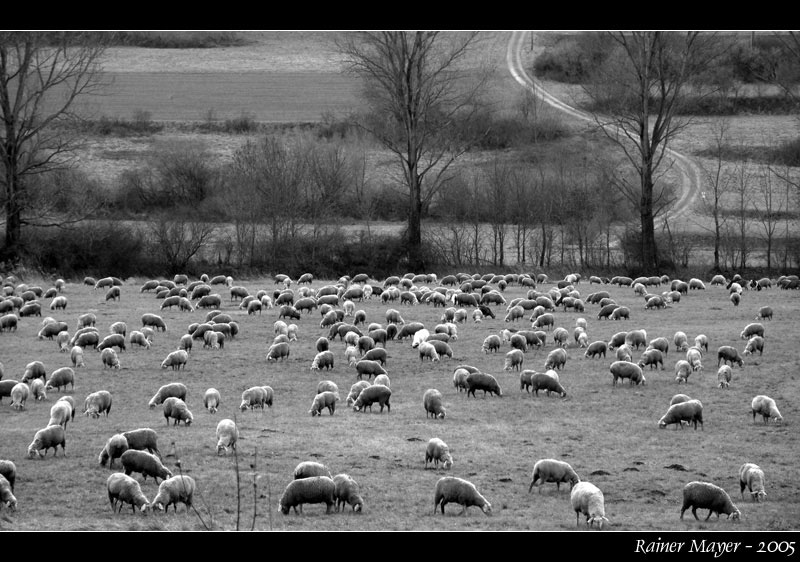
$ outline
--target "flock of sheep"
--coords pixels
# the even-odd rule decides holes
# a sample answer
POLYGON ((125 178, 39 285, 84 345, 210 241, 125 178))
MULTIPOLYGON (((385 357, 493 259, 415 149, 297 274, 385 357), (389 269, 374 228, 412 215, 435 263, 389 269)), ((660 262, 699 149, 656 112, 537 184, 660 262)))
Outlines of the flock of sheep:
MULTIPOLYGON (((6 378, 0 362, 0 398, 9 397, 11 410, 25 411, 27 402, 47 400, 47 391, 74 392, 76 378, 87 363, 87 349, 97 350, 104 369, 121 369, 121 353, 134 346, 149 350, 156 337, 174 337, 176 344, 159 365, 181 374, 190 367, 194 342, 201 341, 203 349, 220 350, 233 341, 250 318, 277 311, 273 338, 264 354, 265 364, 287 362, 298 339, 316 334, 315 354, 308 370, 314 373, 342 368, 351 371, 354 381, 344 402, 353 411, 391 414, 392 387, 387 363, 392 354, 415 353, 421 363, 451 360, 461 332, 502 319, 503 329, 486 337, 478 353, 490 355, 510 346, 497 370, 519 373, 520 390, 538 396, 540 391, 566 399, 569 395, 560 377, 577 348, 585 360, 609 359, 610 384, 646 385, 645 370, 664 370, 669 349, 687 354, 674 364, 675 383, 688 386, 691 375, 704 371, 703 358, 709 351, 708 336, 699 333, 691 346, 685 332, 649 339, 644 328, 620 331, 607 341, 589 338, 590 307, 597 306, 595 322, 633 323, 631 305, 618 305, 602 285, 629 286, 645 311, 674 307, 693 290, 705 290, 705 284, 696 278, 686 282, 664 278, 588 278, 589 295, 577 290, 587 280, 574 273, 558 281, 522 275, 405 275, 375 283, 362 274, 313 289, 313 276, 307 273, 295 282, 285 276, 275 276, 282 289, 251 291, 226 276, 146 281, 138 291, 156 293, 160 310, 142 313, 140 328, 129 332, 125 322, 114 322, 103 336, 93 312, 79 313, 76 331, 70 335, 68 323, 49 317, 42 320, 37 339, 54 341, 72 364, 49 372, 40 360, 29 361, 20 380, 6 378), (179 337, 160 314, 173 306, 188 314, 207 308, 203 321, 194 323, 179 337), (442 308, 440 323, 428 326, 414 319, 414 307, 442 308), (367 314, 356 305, 369 300, 387 306, 381 322, 367 323, 367 314), (549 349, 541 371, 523 368, 533 350, 549 349), (558 310, 579 313, 571 333, 560 321, 558 310), (526 295, 508 301, 504 295, 509 286, 524 287, 526 295), (315 311, 321 318, 318 327, 303 321, 315 311), (652 295, 649 289, 666 285, 669 289, 652 295), (342 352, 331 347, 339 340, 342 352)), ((189 510, 197 484, 192 476, 174 473, 163 464, 155 429, 141 428, 112 435, 98 456, 98 464, 112 468, 118 460, 122 470, 109 475, 106 488, 111 509, 119 513, 126 504, 139 511, 164 510, 183 502, 189 510), (152 501, 148 500, 133 472, 162 481, 152 501)), ((326 514, 348 503, 356 513, 364 509, 364 500, 357 482, 345 472, 333 476, 326 466, 311 461, 299 464, 280 498, 278 509, 285 515, 306 503, 326 503, 326 514)), ((589 525, 608 525, 603 492, 561 459, 541 459, 535 463, 528 491, 547 482, 570 485, 570 507, 589 525)), ((6 279, 0 304, 0 331, 14 333, 27 316, 41 317, 43 305, 38 299, 51 298, 50 311, 63 314, 70 304, 64 280, 59 280, 47 291, 6 279)), ((764 353, 767 336, 764 321, 772 321, 773 309, 765 305, 739 335, 746 343, 742 353, 728 345, 717 348, 717 385, 722 391, 732 385, 733 365, 743 368, 744 356, 764 353)), ((43 458, 51 447, 66 456, 67 424, 75 418, 76 403, 67 393, 53 403, 48 424, 36 432, 25 456, 43 458)), ((736 519, 742 515, 723 488, 709 482, 686 483, 680 517, 688 509, 704 509, 736 519)), ((492 513, 492 506, 471 481, 447 475, 437 481, 434 491, 434 514, 450 502, 492 513)), ((188 388, 182 381, 160 385, 147 406, 162 409, 166 424, 190 426, 195 419, 187 404, 188 388)), ((497 377, 462 362, 453 368, 453 390, 469 397, 506 396, 497 377)), ((656 426, 703 427, 703 403, 683 393, 675 393, 656 426)), ((733 306, 741 306, 744 290, 797 287, 795 276, 752 281, 714 277, 710 285, 726 285, 733 306)), ((334 380, 321 380, 310 400, 309 416, 334 416, 341 394, 334 380)), ((455 463, 446 442, 434 435, 424 449, 424 468, 452 470, 455 463)), ((764 471, 748 461, 738 470, 742 494, 747 490, 755 502, 766 498, 764 471)), ((18 468, 12 459, 0 460, 0 501, 11 510, 20 508, 13 492, 18 468)), ((242 392, 239 411, 271 408, 276 398, 272 386, 251 386, 242 392)), ((241 432, 232 418, 222 418, 216 425, 216 454, 234 452, 241 432)), ((92 419, 111 415, 113 395, 105 389, 87 394, 81 412, 92 419)), ((759 393, 750 405, 754 423, 760 415, 764 424, 784 421, 774 399, 759 393)), ((446 397, 440 389, 430 387, 420 399, 427 419, 446 420, 446 397)), ((112 276, 83 282, 94 290, 104 289, 106 302, 124 299, 124 282, 112 276)), ((203 395, 203 409, 215 415, 224 401, 219 390, 210 386, 203 395)))

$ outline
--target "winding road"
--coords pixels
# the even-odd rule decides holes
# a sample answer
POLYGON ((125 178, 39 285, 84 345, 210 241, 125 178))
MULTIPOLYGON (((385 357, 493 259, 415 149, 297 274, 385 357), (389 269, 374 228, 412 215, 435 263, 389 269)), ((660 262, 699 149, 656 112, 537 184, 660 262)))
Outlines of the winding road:
MULTIPOLYGON (((516 81, 533 92, 540 99, 551 106, 575 118, 592 123, 597 123, 592 115, 569 105, 558 99, 544 89, 541 84, 528 74, 522 62, 522 54, 524 46, 527 42, 530 31, 513 31, 507 50, 507 65, 510 72, 516 81)), ((688 157, 671 149, 667 148, 665 152, 672 160, 680 176, 680 198, 666 215, 671 219, 675 219, 685 216, 691 211, 691 207, 696 198, 701 195, 701 180, 702 174, 699 166, 688 157)))

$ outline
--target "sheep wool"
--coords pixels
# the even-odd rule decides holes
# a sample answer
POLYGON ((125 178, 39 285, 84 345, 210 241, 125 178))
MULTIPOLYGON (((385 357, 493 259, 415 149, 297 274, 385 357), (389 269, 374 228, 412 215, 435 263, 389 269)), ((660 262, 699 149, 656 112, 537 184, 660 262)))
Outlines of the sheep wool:
POLYGON ((534 486, 539 487, 539 493, 541 493, 541 485, 548 482, 556 483, 558 492, 560 489, 560 482, 569 482, 571 489, 581 480, 569 463, 555 459, 540 459, 535 464, 532 473, 532 478, 529 487, 529 494, 534 486))
POLYGON ((763 419, 764 424, 769 423, 770 418, 776 423, 780 423, 783 419, 777 407, 775 400, 765 395, 758 395, 751 401, 751 406, 754 424, 755 422, 756 414, 761 414, 763 419))
POLYGON ((13 484, 7 480, 4 475, 0 474, 0 504, 3 504, 12 511, 16 510, 17 500, 13 493, 13 484))
POLYGON ((322 410, 327 408, 331 416, 334 415, 336 402, 339 400, 339 396, 338 392, 330 391, 324 391, 317 394, 312 402, 311 408, 309 414, 313 417, 322 415, 322 410))
POLYGON ((444 469, 447 470, 451 468, 453 464, 453 460, 448 446, 444 441, 439 438, 431 438, 426 446, 425 461, 425 469, 427 469, 428 463, 431 461, 436 469, 441 461, 444 469))
POLYGON ((218 390, 214 388, 210 388, 205 391, 204 396, 204 406, 211 414, 216 413, 219 407, 221 399, 220 394, 218 390))
POLYGON ((476 506, 480 508, 484 514, 488 515, 492 513, 492 507, 489 501, 482 495, 479 492, 474 484, 459 477, 441 477, 437 482, 435 487, 434 502, 434 515, 439 508, 444 515, 445 511, 445 505, 448 503, 456 503, 464 507, 460 513, 465 515, 469 506, 476 506))
POLYGON ((137 507, 142 513, 146 513, 150 506, 149 502, 143 493, 139 484, 134 478, 122 473, 112 473, 107 480, 107 491, 110 504, 113 512, 120 512, 126 503, 131 504, 132 512, 135 512, 137 507))
POLYGON ((745 487, 747 488, 751 496, 753 501, 759 502, 766 497, 764 481, 764 472, 759 466, 753 463, 746 463, 741 466, 739 471, 740 491, 743 499, 745 487))
POLYGON ((573 488, 570 495, 571 504, 576 514, 576 525, 579 525, 579 518, 582 513, 586 518, 586 524, 591 526, 597 523, 600 530, 609 522, 605 515, 604 504, 604 497, 602 491, 593 484, 586 481, 576 483, 573 488))
POLYGON ((120 457, 125 474, 129 475, 134 472, 140 472, 143 476, 145 481, 148 476, 152 476, 158 484, 159 478, 163 480, 172 476, 172 472, 164 466, 156 455, 144 451, 132 449, 127 449, 120 457))
POLYGON ((685 511, 690 508, 692 509, 692 515, 699 520, 696 512, 698 508, 706 509, 710 510, 705 520, 707 521, 713 513, 717 513, 717 519, 722 514, 726 514, 729 519, 739 520, 742 514, 734 504, 726 491, 720 487, 708 482, 694 481, 685 485, 683 489, 683 502, 680 517, 682 520, 685 511))
POLYGON ((345 504, 351 505, 354 512, 362 512, 364 503, 360 491, 359 485, 353 478, 346 474, 342 473, 332 477, 335 485, 334 494, 334 498, 336 502, 336 511, 344 511, 345 504))
POLYGON ((50 447, 54 448, 54 456, 57 455, 58 446, 62 447, 63 456, 66 456, 65 443, 66 445, 65 432, 63 427, 59 425, 51 425, 36 432, 33 440, 27 450, 28 458, 37 455, 41 458, 45 457, 50 447), (43 449, 44 453, 41 452, 43 449))
POLYGON ((426 418, 431 416, 435 419, 445 419, 446 411, 442 403, 443 397, 441 392, 436 389, 427 389, 423 396, 423 403, 426 414, 426 418))
POLYGON ((146 450, 160 457, 160 452, 157 443, 157 432, 150 428, 140 428, 136 429, 122 433, 128 444, 128 448, 138 450, 146 450))
POLYGON ((236 450, 236 443, 239 437, 239 431, 234 421, 226 418, 220 421, 217 425, 216 430, 217 444, 216 449, 218 455, 224 451, 227 455, 229 448, 236 450))
POLYGON ((336 502, 334 498, 336 486, 333 480, 330 476, 314 476, 310 477, 295 479, 290 482, 285 489, 279 501, 279 511, 285 515, 293 508, 297 514, 299 505, 302 514, 302 505, 308 503, 326 503, 326 514, 330 514, 336 502))
POLYGON ((185 475, 175 475, 161 482, 156 496, 150 505, 151 509, 157 509, 160 511, 166 511, 171 504, 175 512, 177 512, 177 503, 184 503, 187 511, 192 506, 193 500, 193 495, 196 489, 196 481, 191 476, 185 475))
POLYGON ((106 466, 107 462, 112 469, 116 459, 121 457, 124 452, 128 450, 129 446, 127 440, 123 434, 116 434, 108 439, 98 458, 98 461, 101 466, 106 466))

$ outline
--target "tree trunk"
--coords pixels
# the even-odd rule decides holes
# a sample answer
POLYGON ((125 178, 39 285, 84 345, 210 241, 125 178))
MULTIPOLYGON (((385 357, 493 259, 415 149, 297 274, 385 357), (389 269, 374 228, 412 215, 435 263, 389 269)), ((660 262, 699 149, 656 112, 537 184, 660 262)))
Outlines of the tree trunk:
POLYGON ((21 226, 22 222, 21 209, 18 199, 19 191, 18 178, 16 172, 16 158, 11 158, 10 161, 5 162, 6 170, 6 193, 5 218, 6 222, 5 237, 3 249, 0 259, 14 265, 19 262, 21 251, 20 243, 21 241, 21 226))
POLYGON ((659 263, 655 235, 653 204, 653 182, 651 172, 650 156, 643 156, 642 191, 640 202, 641 240, 641 265, 645 271, 650 270, 657 272, 659 271, 659 263))
POLYGON ((422 246, 421 223, 422 212, 421 187, 419 183, 419 179, 412 169, 411 174, 408 222, 407 235, 407 245, 408 266, 412 272, 421 272, 425 270, 425 266, 422 254, 422 246))

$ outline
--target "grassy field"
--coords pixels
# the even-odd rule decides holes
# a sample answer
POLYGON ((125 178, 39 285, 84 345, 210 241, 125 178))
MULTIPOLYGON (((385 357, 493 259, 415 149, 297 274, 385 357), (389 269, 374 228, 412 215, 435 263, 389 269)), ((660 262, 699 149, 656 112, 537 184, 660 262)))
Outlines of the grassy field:
MULTIPOLYGON (((709 352, 703 356, 704 372, 692 374, 687 385, 676 384, 672 366, 684 355, 670 348, 663 370, 645 370, 645 386, 613 386, 608 369, 613 357, 587 359, 571 338, 566 367, 559 373, 568 398, 536 396, 520 390, 518 373, 502 370, 508 343, 497 353, 482 353, 483 338, 507 328, 528 328, 529 320, 504 323, 505 307, 494 306, 497 318, 459 324, 453 359, 421 363, 409 340, 388 342, 388 371, 392 387, 391 412, 353 412, 343 402, 357 374, 344 361, 344 343, 331 341, 336 363, 332 371, 311 372, 317 338, 327 334, 316 311, 303 315, 288 360, 275 363, 265 359, 278 309, 248 316, 223 286, 215 286, 226 311, 240 324, 240 334, 219 350, 205 349, 196 341, 185 371, 162 370, 159 365, 191 323, 204 321, 206 311, 163 310, 153 294, 139 292, 144 278, 125 281, 120 301, 105 302, 103 293, 76 281, 67 284, 68 308, 52 314, 48 300, 42 301, 44 312, 68 323, 73 334, 80 314, 94 311, 102 335, 114 321, 126 321, 129 331, 139 328, 142 313, 161 313, 169 330, 158 333, 150 350, 135 347, 119 354, 121 370, 103 369, 98 353, 86 349, 86 368, 77 369, 74 392, 79 412, 67 429, 67 455, 28 460, 25 452, 36 431, 48 423, 50 408, 62 393, 51 390, 44 402, 29 401, 24 411, 11 409, 8 397, 0 403, 0 458, 16 462, 18 510, 0 512, 0 529, 20 531, 203 530, 200 518, 193 512, 164 515, 112 514, 104 487, 111 470, 98 465, 98 455, 111 434, 141 427, 156 428, 165 463, 176 472, 175 461, 199 483, 195 505, 205 524, 220 531, 253 526, 258 530, 387 531, 568 531, 577 529, 567 490, 550 484, 528 493, 533 464, 540 458, 560 458, 603 491, 611 531, 796 530, 800 499, 795 480, 799 445, 795 427, 800 391, 796 350, 798 292, 774 290, 744 293, 740 307, 733 307, 723 286, 694 291, 666 310, 644 311, 642 300, 628 287, 576 285, 583 296, 602 289, 631 310, 631 321, 597 321, 597 305, 588 305, 585 313, 555 311, 556 325, 572 330, 578 317, 587 318, 590 340, 609 340, 614 333, 644 327, 649 339, 684 331, 691 340, 700 332, 709 336, 709 352), (359 482, 365 502, 364 513, 326 513, 323 505, 305 505, 304 515, 281 515, 275 507, 297 464, 305 459, 324 462, 334 474, 346 472, 359 482), (716 349, 723 344, 745 348, 739 333, 764 304, 774 307, 774 320, 766 322, 765 355, 745 357, 728 390, 716 388, 716 349), (679 519, 682 487, 691 480, 711 481, 726 489, 743 514, 743 521, 679 519), (433 513, 433 486, 445 473, 471 480, 494 507, 490 517, 471 507, 466 517, 458 517, 460 507, 449 504, 445 516, 433 513), (167 424, 160 408, 148 409, 148 401, 162 384, 176 380, 187 384, 194 423, 189 426, 167 424), (703 429, 658 429, 658 421, 677 392, 702 400, 705 423, 703 429), (458 364, 469 364, 494 375, 503 387, 503 397, 468 397, 454 388, 451 375, 458 364), (237 504, 235 458, 216 454, 215 424, 225 417, 237 420, 241 434, 238 450, 242 493, 237 504), (767 501, 757 504, 739 495, 738 469, 745 461, 759 463, 766 475, 767 501), (308 412, 320 379, 336 381, 342 397, 335 414, 312 418, 308 412), (441 437, 451 448, 455 463, 451 471, 423 469, 425 445, 431 437, 441 437), (783 425, 753 423, 749 402, 757 393, 774 397, 784 418, 783 425), (270 385, 276 394, 273 406, 265 411, 239 411, 241 391, 256 385, 270 385), (111 415, 95 419, 80 415, 85 395, 103 388, 113 393, 111 415), (442 421, 426 417, 421 396, 428 387, 442 391, 448 416, 442 421), (220 390, 223 404, 215 415, 203 410, 202 395, 209 386, 220 390)), ((17 332, 0 333, 0 357, 7 379, 20 379, 28 362, 40 359, 49 372, 71 363, 53 341, 37 339, 41 318, 21 318, 17 332)), ((406 321, 421 321, 432 331, 444 310, 426 305, 385 304, 375 297, 356 304, 370 322, 385 324, 385 309, 397 307, 406 321)), ((527 351, 523 368, 541 371, 553 343, 549 339, 545 349, 527 351)), ((235 280, 251 292, 278 289, 272 278, 235 280)), ((152 501, 157 484, 138 475, 145 495, 152 501)), ((506 300, 525 295, 527 289, 511 284, 504 293, 506 300)), ((48 288, 53 280, 25 280, 48 288)), ((317 289, 331 281, 316 280, 311 287, 317 289)))

